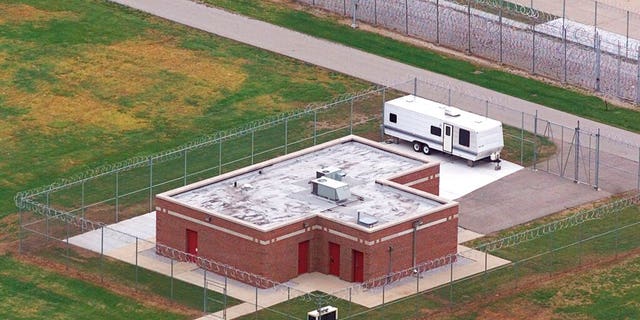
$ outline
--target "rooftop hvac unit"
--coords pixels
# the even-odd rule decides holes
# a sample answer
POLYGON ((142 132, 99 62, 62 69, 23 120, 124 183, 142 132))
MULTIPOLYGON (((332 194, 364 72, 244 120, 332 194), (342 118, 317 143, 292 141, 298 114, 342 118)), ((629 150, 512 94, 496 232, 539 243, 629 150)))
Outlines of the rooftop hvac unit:
POLYGON ((371 228, 376 224, 378 223, 378 219, 372 216, 367 215, 362 213, 359 210, 357 213, 357 224, 370 228, 371 228))
POLYGON ((311 181, 312 187, 312 193, 318 196, 322 197, 338 202, 346 201, 351 195, 349 188, 349 185, 343 182, 324 177, 318 178, 311 181))
POLYGON ((317 172, 316 173, 316 178, 326 177, 337 181, 342 181, 343 177, 347 176, 346 175, 340 168, 334 167, 326 167, 315 171, 317 172))
POLYGON ((307 320, 337 320, 338 318, 338 309, 334 307, 330 306, 326 306, 319 309, 320 310, 315 310, 308 312, 307 316, 307 320))

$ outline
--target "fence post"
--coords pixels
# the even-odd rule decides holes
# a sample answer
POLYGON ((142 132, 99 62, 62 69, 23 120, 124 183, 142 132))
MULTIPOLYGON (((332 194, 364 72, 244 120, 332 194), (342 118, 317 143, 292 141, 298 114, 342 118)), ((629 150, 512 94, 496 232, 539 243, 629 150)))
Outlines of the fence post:
POLYGON ((503 62, 503 18, 503 0, 502 0, 500 4, 499 15, 499 63, 502 64, 503 62))
POLYGON ((640 190, 640 146, 638 149, 638 169, 637 184, 636 189, 639 190, 640 190))
POLYGON ((563 0, 562 5, 562 27, 564 31, 565 29, 566 11, 566 0, 563 0))
POLYGON ((101 282, 104 282, 104 225, 102 225, 101 228, 101 234, 100 253, 100 270, 101 282))
POLYGON ((626 15, 626 40, 625 53, 625 57, 629 58, 628 57, 629 41, 629 25, 630 15, 630 11, 627 10, 626 15))
POLYGON ((405 32, 408 36, 409 33, 408 20, 408 0, 405 0, 405 32))
POLYGON ((147 212, 151 212, 153 207, 153 158, 150 158, 149 161, 149 211, 147 212))
POLYGON ((450 297, 450 306, 453 306, 453 260, 454 259, 450 258, 450 293, 449 291, 450 297))
POLYGON ((377 25, 377 0, 374 0, 374 25, 377 25))
POLYGON ((251 133, 251 163, 253 166, 254 162, 255 146, 255 130, 252 130, 251 133))
POLYGON ((615 258, 617 261, 619 248, 618 249, 619 243, 619 239, 618 241, 619 235, 619 227, 620 229, 619 222, 619 213, 615 213, 616 217, 616 221, 615 244, 615 258))
MULTIPOLYGON (((115 221, 118 222, 119 220, 119 169, 115 174, 115 221)), ((81 224, 84 225, 84 223, 81 224)))
POLYGON ((346 11, 346 0, 343 0, 343 16, 346 16, 347 12, 346 11))
POLYGON ((485 117, 489 117, 489 101, 487 100, 485 100, 485 117))
POLYGON ((472 53, 471 48, 471 7, 471 0, 469 0, 468 3, 467 7, 468 21, 468 43, 467 54, 471 54, 472 53))
POLYGON ((170 297, 173 301, 174 295, 174 260, 172 256, 170 259, 171 262, 170 267, 170 297))
POLYGON ((203 313, 207 314, 207 270, 203 268, 203 309, 203 313))
POLYGON ((218 166, 219 170, 219 175, 223 174, 222 173, 222 138, 218 138, 220 139, 219 144, 218 156, 219 156, 218 166))
POLYGON ((524 165, 524 112, 521 112, 521 148, 520 153, 521 151, 520 164, 523 165, 524 165))
POLYGON ((636 105, 640 105, 640 46, 638 46, 637 51, 637 70, 636 89, 636 105))
POLYGON ((488 266, 488 247, 489 246, 485 245, 484 252, 484 268, 483 279, 484 277, 483 285, 485 293, 486 296, 487 292, 487 286, 488 266))
POLYGON ((538 111, 536 108, 534 118, 534 137, 533 154, 534 158, 533 163, 533 168, 534 172, 536 170, 537 158, 537 141, 538 143, 537 137, 538 133, 537 129, 538 117, 538 111))
POLYGON ((22 255, 23 253, 23 230, 24 232, 23 223, 23 217, 22 200, 20 201, 19 212, 19 229, 18 233, 19 243, 19 254, 22 255))
POLYGON ((535 62, 536 56, 535 51, 536 53, 536 44, 535 40, 536 38, 535 21, 532 17, 532 68, 531 73, 534 74, 535 74, 535 68, 536 64, 535 62))
POLYGON ((436 0, 436 44, 439 44, 439 8, 439 0, 436 0))
POLYGON ((353 102, 354 98, 352 97, 351 96, 350 103, 350 107, 349 124, 350 134, 353 134, 353 102))
POLYGON ((417 77, 414 77, 413 90, 413 95, 416 96, 417 96, 417 77))
POLYGON ((561 140, 560 167, 560 176, 563 177, 564 177, 565 169, 563 165, 564 157, 564 143, 565 145, 564 136, 564 126, 560 126, 561 130, 561 137, 560 142, 561 140))
POLYGON ((139 280, 138 275, 138 268, 139 266, 138 261, 139 243, 138 245, 139 239, 136 235, 135 240, 135 278, 136 288, 137 288, 139 280))
POLYGON ((68 270, 69 269, 70 251, 69 236, 70 238, 69 226, 69 222, 70 216, 66 216, 65 222, 66 234, 66 270, 68 270))
POLYGON ((255 316, 257 320, 258 303, 258 288, 256 285, 255 290, 255 316))
MULTIPOLYGON (((83 180, 81 186, 81 216, 84 221, 85 215, 85 181, 87 180, 83 180)), ((81 228, 81 231, 84 232, 84 228, 81 228)))
POLYGON ((594 185, 594 189, 597 190, 599 189, 599 172, 600 152, 600 130, 598 127, 596 135, 596 140, 595 161, 595 168, 594 185))
POLYGON ((596 32, 595 39, 596 37, 596 43, 594 46, 594 48, 596 56, 596 63, 595 67, 596 75, 596 84, 595 88, 596 92, 600 92, 600 88, 601 64, 601 52, 600 45, 601 47, 601 42, 600 38, 596 32))
POLYGON ((553 243, 554 231, 552 231, 551 233, 550 231, 549 251, 551 256, 549 266, 549 276, 551 277, 553 271, 554 255, 553 243))
POLYGON ((448 104, 446 105, 451 106, 451 88, 449 88, 448 91, 448 104))
POLYGON ((580 133, 579 122, 578 120, 578 124, 575 130, 575 154, 574 175, 574 183, 577 183, 579 180, 579 168, 580 138, 580 133))
POLYGON ((287 154, 288 152, 288 118, 285 118, 284 125, 284 136, 285 140, 284 147, 284 154, 287 154))
POLYGON ((314 123, 313 130, 313 145, 315 146, 317 143, 317 112, 318 111, 314 110, 314 120, 313 125, 314 123))
POLYGON ((597 41, 597 26, 598 18, 597 20, 598 14, 598 2, 596 1, 594 1, 594 7, 595 5, 594 12, 594 47, 595 45, 595 41, 597 41))
POLYGON ((566 28, 563 27, 563 39, 562 37, 563 43, 563 54, 564 52, 563 59, 563 83, 566 83, 567 81, 567 45, 566 28))
POLYGON ((352 22, 351 26, 352 28, 356 28, 358 27, 357 22, 357 12, 358 0, 352 0, 352 22))
POLYGON ((225 272, 224 278, 223 303, 223 319, 226 320, 227 318, 227 307, 228 299, 227 295, 228 285, 228 280, 227 275, 225 272))
POLYGON ((49 227, 50 208, 50 190, 46 192, 46 206, 45 225, 45 229, 46 241, 49 242, 50 240, 49 233, 50 225, 49 227))
POLYGON ((617 71, 616 91, 617 98, 621 98, 621 72, 621 57, 622 59, 621 52, 621 46, 619 40, 618 42, 618 52, 617 71))
POLYGON ((184 155, 183 172, 183 186, 186 186, 187 183, 188 159, 187 160, 188 154, 187 149, 185 149, 184 152, 183 157, 184 155))

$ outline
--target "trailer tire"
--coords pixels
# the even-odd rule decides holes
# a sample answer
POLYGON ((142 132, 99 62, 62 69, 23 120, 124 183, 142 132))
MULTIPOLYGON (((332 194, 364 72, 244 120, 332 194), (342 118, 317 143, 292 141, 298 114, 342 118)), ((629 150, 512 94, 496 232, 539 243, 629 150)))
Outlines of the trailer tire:
POLYGON ((475 165, 475 161, 471 160, 467 160, 467 166, 472 167, 476 166, 475 165))
POLYGON ((431 152, 430 148, 427 144, 423 144, 421 149, 424 154, 429 155, 431 152))
POLYGON ((422 149, 422 144, 420 142, 416 141, 414 141, 412 146, 414 151, 416 152, 420 152, 422 149))

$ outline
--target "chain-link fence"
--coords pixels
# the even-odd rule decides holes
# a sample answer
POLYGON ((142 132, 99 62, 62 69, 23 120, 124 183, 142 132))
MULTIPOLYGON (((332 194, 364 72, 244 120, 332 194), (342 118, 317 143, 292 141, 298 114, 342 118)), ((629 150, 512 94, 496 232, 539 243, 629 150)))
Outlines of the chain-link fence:
POLYGON ((352 18, 354 27, 360 21, 386 28, 463 52, 474 55, 595 92, 640 104, 640 22, 640 15, 588 0, 565 0, 555 3, 551 1, 452 0, 297 0, 303 3, 319 7, 352 18))
MULTIPOLYGON (((230 266, 155 244, 153 198, 159 193, 350 134, 356 134, 375 140, 384 140, 380 127, 383 102, 410 93, 497 119, 505 124, 505 151, 511 161, 559 175, 578 182, 615 191, 638 189, 639 180, 638 147, 575 128, 566 128, 549 121, 424 81, 415 79, 389 87, 382 87, 340 98, 321 106, 313 106, 200 139, 182 147, 151 156, 138 158, 101 168, 40 188, 19 193, 15 199, 20 212, 20 251, 42 255, 54 262, 98 275, 105 281, 134 284, 136 288, 157 294, 222 318, 252 307, 256 310, 284 301, 288 302, 266 310, 277 318, 300 317, 300 309, 334 303, 348 310, 346 314, 355 316, 364 310, 367 300, 383 305, 398 299, 395 284, 416 286, 416 292, 423 292, 433 285, 430 275, 440 277, 441 285, 449 285, 453 302, 459 279, 472 276, 471 270, 483 261, 482 250, 499 252, 498 248, 485 250, 478 248, 421 264, 416 270, 403 270, 329 295, 300 289, 290 284, 281 284, 230 266), (228 286, 230 279, 242 279, 254 286, 228 286), (138 220, 134 225, 148 227, 141 229, 117 222, 138 220), (156 254, 162 249, 164 256, 156 254)), ((520 268, 504 258, 490 257, 485 254, 484 267, 520 268)))

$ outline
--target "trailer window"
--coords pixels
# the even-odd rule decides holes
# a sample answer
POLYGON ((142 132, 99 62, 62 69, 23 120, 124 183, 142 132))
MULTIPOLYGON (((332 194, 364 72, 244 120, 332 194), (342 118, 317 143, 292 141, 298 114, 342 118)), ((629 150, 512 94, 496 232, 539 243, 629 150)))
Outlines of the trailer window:
POLYGON ((431 131, 430 129, 431 134, 437 136, 441 136, 441 128, 433 126, 431 126, 431 131))
POLYGON ((393 123, 397 123, 397 115, 393 113, 390 113, 389 117, 389 121, 393 123))
POLYGON ((459 145, 469 147, 470 143, 470 133, 469 131, 464 129, 460 129, 459 132, 459 145))

